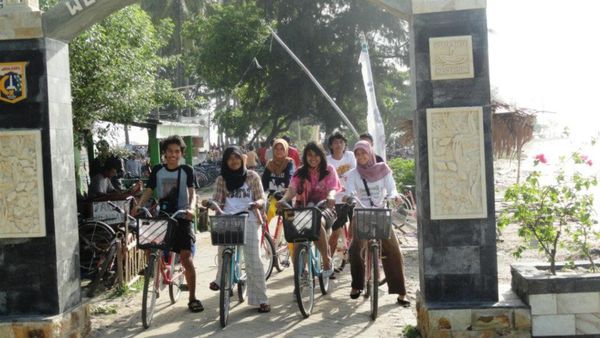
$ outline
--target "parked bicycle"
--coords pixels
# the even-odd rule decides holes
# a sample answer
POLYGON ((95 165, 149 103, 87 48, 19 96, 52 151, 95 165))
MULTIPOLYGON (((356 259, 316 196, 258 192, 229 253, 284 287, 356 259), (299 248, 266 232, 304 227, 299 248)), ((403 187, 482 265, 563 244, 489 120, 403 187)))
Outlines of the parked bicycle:
POLYGON ((287 242, 294 244, 294 256, 293 260, 294 268, 294 291, 296 300, 300 310, 305 319, 309 317, 314 306, 314 289, 315 283, 314 278, 318 277, 321 294, 326 295, 329 291, 329 277, 324 277, 322 273, 322 257, 313 242, 318 240, 321 226, 321 212, 319 208, 325 204, 326 199, 318 203, 316 207, 300 208, 293 208, 286 202, 284 202, 283 217, 284 231, 287 242))
POLYGON ((400 223, 394 223, 395 228, 405 233, 407 232, 402 228, 407 224, 411 223, 416 225, 417 213, 417 209, 416 200, 413 191, 415 186, 405 186, 405 191, 398 195, 400 199, 400 203, 396 210, 399 222, 400 223))
MULTIPOLYGON (((124 222, 114 227, 103 221, 91 219, 85 220, 78 225, 79 237, 80 259, 80 267, 82 276, 88 277, 92 280, 87 289, 86 295, 93 298, 101 285, 105 289, 109 289, 120 279, 117 258, 118 254, 118 250, 126 250, 130 231, 135 232, 135 225, 130 225, 130 220, 135 224, 135 219, 128 215, 126 211, 111 201, 107 201, 108 205, 123 216, 124 222)), ((125 204, 129 204, 134 197, 130 197, 125 200, 125 204)))
POLYGON ((177 219, 178 216, 187 214, 187 210, 179 210, 170 215, 168 213, 161 211, 158 217, 152 217, 151 213, 145 208, 138 209, 144 212, 144 217, 137 217, 137 246, 141 249, 148 250, 148 262, 144 274, 144 284, 142 297, 142 321, 144 328, 148 328, 152 322, 156 301, 161 290, 168 285, 169 291, 169 295, 172 305, 176 302, 181 294, 185 271, 183 266, 180 262, 179 254, 168 250, 171 246, 171 237, 174 231, 174 227, 179 226, 177 219))
POLYGON ((354 208, 355 230, 355 235, 358 240, 367 240, 368 244, 362 248, 361 254, 365 267, 364 271, 365 291, 366 289, 365 297, 370 299, 371 319, 376 320, 378 313, 378 304, 380 280, 383 280, 380 275, 382 271, 381 266, 381 240, 388 239, 393 234, 391 229, 392 225, 391 209, 387 208, 370 208, 363 205, 359 199, 354 196, 349 196, 347 204, 358 204, 361 208, 354 208))

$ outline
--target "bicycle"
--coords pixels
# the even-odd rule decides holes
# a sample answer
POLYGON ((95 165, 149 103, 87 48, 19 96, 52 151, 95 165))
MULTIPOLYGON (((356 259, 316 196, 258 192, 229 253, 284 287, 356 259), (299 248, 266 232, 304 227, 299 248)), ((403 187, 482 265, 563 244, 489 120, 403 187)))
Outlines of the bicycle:
MULTIPOLYGON (((247 289, 246 281, 245 264, 243 259, 242 248, 245 243, 245 228, 248 216, 248 212, 243 212, 235 214, 226 214, 214 200, 208 200, 207 203, 209 207, 215 211, 217 215, 211 216, 211 241, 213 246, 223 246, 219 292, 220 308, 219 312, 220 316, 220 323, 223 328, 227 325, 229 314, 231 297, 233 296, 234 287, 237 286, 238 299, 240 304, 245 301, 247 289)), ((255 211, 259 223, 262 223, 261 214, 255 211)))
POLYGON ((378 288, 384 283, 380 283, 381 240, 389 238, 392 233, 391 209, 385 208, 369 208, 362 204, 360 200, 354 196, 350 196, 347 203, 356 202, 361 208, 354 208, 355 230, 355 235, 358 240, 367 240, 368 244, 364 246, 361 253, 365 267, 364 271, 365 273, 364 279, 366 292, 365 297, 370 299, 371 319, 376 320, 378 313, 378 288))
MULTIPOLYGON (((342 230, 338 238, 336 249, 332 248, 332 262, 334 269, 336 273, 342 272, 349 259, 348 252, 350 246, 351 238, 348 228, 348 223, 346 223, 342 226, 342 230)), ((336 203, 335 207, 337 216, 344 210, 345 203, 336 203)))
POLYGON ((318 207, 322 206, 327 201, 324 200, 318 203, 316 207, 300 208, 293 208, 286 202, 284 202, 283 219, 285 237, 287 242, 294 244, 294 275, 295 297, 300 310, 305 319, 309 317, 314 306, 314 289, 315 285, 314 276, 318 277, 320 289, 323 296, 329 292, 329 277, 324 277, 321 270, 322 258, 319 252, 313 242, 318 240, 321 226, 321 212, 318 207))
POLYGON ((179 210, 171 215, 164 212, 159 213, 160 217, 152 217, 147 208, 139 208, 144 212, 146 217, 137 217, 137 247, 144 250, 148 250, 148 262, 144 274, 144 284, 142 296, 142 321, 144 329, 150 327, 153 318, 156 299, 159 293, 165 286, 169 286, 169 295, 172 305, 176 302, 181 294, 183 281, 185 274, 185 270, 180 261, 179 254, 169 250, 173 227, 179 225, 176 217, 182 214, 186 214, 187 210, 179 210))
MULTIPOLYGON (((116 211, 123 215, 124 223, 117 225, 116 231, 108 223, 98 220, 86 220, 78 226, 79 234, 80 260, 80 267, 82 274, 93 278, 85 294, 89 297, 94 297, 99 286, 103 285, 105 289, 109 289, 120 279, 117 258, 119 250, 127 247, 127 243, 129 230, 135 231, 135 227, 129 225, 129 221, 133 220, 135 222, 134 218, 128 215, 126 211, 115 204, 111 201, 107 201, 107 204, 116 211)), ((133 197, 128 197, 125 203, 130 203, 133 197)))
MULTIPOLYGON (((268 274, 266 271, 267 279, 268 279, 272 271, 273 267, 279 272, 290 266, 290 247, 283 237, 283 219, 280 213, 276 213, 275 229, 272 236, 271 233, 270 224, 274 217, 269 218, 267 214, 266 220, 264 223, 261 241, 261 247, 267 256, 269 251, 272 253, 272 262, 267 266, 268 274)), ((276 202, 280 200, 283 196, 283 192, 278 192, 268 196, 268 210, 275 209, 276 207, 276 202)))
POLYGON ((410 186, 406 185, 404 193, 399 194, 400 202, 396 212, 401 223, 399 224, 394 223, 394 227, 406 234, 406 231, 402 228, 408 223, 416 223, 417 215, 417 208, 415 198, 413 192, 414 186, 410 186))

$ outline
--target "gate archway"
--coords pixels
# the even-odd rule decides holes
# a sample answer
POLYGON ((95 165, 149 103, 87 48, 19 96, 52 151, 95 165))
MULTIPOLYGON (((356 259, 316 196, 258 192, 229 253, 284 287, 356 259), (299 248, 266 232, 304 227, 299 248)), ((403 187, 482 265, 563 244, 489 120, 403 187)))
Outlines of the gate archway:
MULTIPOLYGON (((411 38, 411 74, 413 105, 415 115, 420 267, 421 310, 463 302, 477 306, 498 300, 495 235, 494 192, 491 144, 491 117, 485 0, 370 0, 409 21, 411 38)), ((0 14, 0 76, 8 76, 16 81, 24 97, 16 102, 0 101, 0 148, 9 143, 16 153, 40 159, 27 164, 27 168, 11 167, 10 176, 27 175, 26 191, 38 197, 19 199, 19 190, 11 201, 0 199, 0 246, 3 250, 0 267, 0 275, 18 276, 18 280, 7 278, 0 279, 0 317, 51 315, 66 313, 80 306, 77 248, 75 190, 68 43, 83 30, 119 9, 135 2, 131 0, 69 0, 59 3, 43 14, 39 12, 36 0, 6 0, 0 14), (12 233, 7 233, 7 211, 20 207, 20 202, 38 215, 34 220, 10 214, 10 221, 17 225, 12 233)), ((0 165, 12 161, 13 154, 0 155, 0 165)), ((0 172, 0 188, 9 185, 0 172)), ((1 95, 9 96, 19 92, 12 89, 1 95)))

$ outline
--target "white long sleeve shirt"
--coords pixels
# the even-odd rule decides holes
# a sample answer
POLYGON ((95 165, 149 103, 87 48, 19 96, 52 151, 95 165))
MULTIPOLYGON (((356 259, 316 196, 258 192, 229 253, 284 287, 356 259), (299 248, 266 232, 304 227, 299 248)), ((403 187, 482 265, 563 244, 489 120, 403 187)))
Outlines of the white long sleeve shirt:
MULTIPOLYGON (((373 182, 367 182, 371 198, 376 207, 383 207, 382 204, 385 197, 392 199, 398 196, 395 182, 391 172, 380 180, 373 182)), ((349 195, 353 194, 367 207, 371 207, 371 203, 369 200, 369 196, 366 191, 363 181, 357 169, 353 169, 348 174, 348 179, 345 188, 345 195, 349 195)))

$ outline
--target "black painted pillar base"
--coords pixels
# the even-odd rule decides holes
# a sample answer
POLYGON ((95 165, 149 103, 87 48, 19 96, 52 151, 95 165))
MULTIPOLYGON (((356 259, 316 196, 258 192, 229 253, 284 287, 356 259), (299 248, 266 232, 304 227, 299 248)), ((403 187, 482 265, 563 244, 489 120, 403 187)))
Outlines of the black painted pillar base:
MULTIPOLYGON (((468 304, 494 302, 498 300, 498 288, 495 228, 494 189, 491 126, 490 92, 487 44, 487 26, 485 9, 465 10, 414 14, 411 23, 411 67, 415 113, 414 125, 417 137, 416 155, 418 222, 420 278, 420 290, 424 301, 430 306, 464 302, 468 304), (431 211, 427 124, 426 110, 430 108, 449 108, 453 107, 481 107, 483 111, 483 128, 485 189, 487 213, 487 218, 453 219, 431 219, 431 211), (431 79, 430 38, 470 36, 472 41, 473 76, 468 76, 458 79, 431 79)), ((447 62, 451 63, 454 55, 449 51, 447 62)))
POLYGON ((16 317, 33 316, 51 316, 64 313, 81 305, 79 270, 79 260, 72 120, 68 44, 50 39, 0 41, 0 63, 17 62, 27 62, 26 69, 27 98, 17 103, 0 102, 0 130, 41 130, 45 225, 45 237, 12 239, 0 237, 0 321, 16 317))

